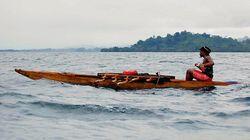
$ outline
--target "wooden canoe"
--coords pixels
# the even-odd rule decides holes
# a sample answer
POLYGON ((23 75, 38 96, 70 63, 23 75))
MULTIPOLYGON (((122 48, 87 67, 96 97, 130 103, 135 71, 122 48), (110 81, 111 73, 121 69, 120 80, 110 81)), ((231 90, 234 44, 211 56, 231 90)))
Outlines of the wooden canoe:
POLYGON ((44 71, 30 71, 18 69, 15 69, 16 72, 29 78, 34 80, 45 79, 52 80, 64 83, 67 83, 81 85, 86 85, 98 87, 105 87, 114 89, 119 90, 119 89, 126 90, 148 89, 155 88, 175 88, 194 89, 215 86, 227 86, 232 84, 236 84, 236 82, 229 82, 211 81, 207 82, 197 81, 188 81, 175 79, 175 76, 157 75, 144 74, 132 75, 124 75, 120 73, 99 73, 96 75, 88 75, 69 73, 52 72, 44 71))

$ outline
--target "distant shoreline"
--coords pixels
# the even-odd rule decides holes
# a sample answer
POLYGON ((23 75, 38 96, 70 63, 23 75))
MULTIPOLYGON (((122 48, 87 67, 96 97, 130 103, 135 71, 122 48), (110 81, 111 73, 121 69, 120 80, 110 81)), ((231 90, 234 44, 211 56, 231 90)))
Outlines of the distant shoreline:
POLYGON ((12 49, 6 49, 0 50, 0 52, 101 52, 99 51, 103 48, 77 48, 61 49, 56 49, 48 48, 46 49, 24 49, 20 50, 12 49))
MULTIPOLYGON (((52 51, 38 50, 0 50, 0 54, 2 52, 11 52, 9 53, 14 52, 12 53, 17 52, 35 52, 33 53, 38 52, 45 52, 49 53, 58 52, 93 52, 108 53, 192 53, 199 52, 198 50, 196 51, 170 51, 158 52, 160 51, 156 52, 157 51, 153 52, 154 51, 150 52, 149 51, 147 52, 140 51, 134 52, 124 52, 126 51, 120 52, 110 52, 94 51, 70 51, 56 50, 52 51)), ((213 51, 213 53, 250 53, 250 51, 213 51)))
POLYGON ((102 47, 104 48, 84 48, 83 46, 79 48, 62 48, 56 49, 52 48, 38 49, 23 49, 19 50, 13 49, 8 49, 0 50, 0 52, 197 52, 201 46, 207 46, 214 52, 250 52, 250 38, 246 37, 242 39, 236 39, 229 37, 223 37, 215 35, 206 34, 206 33, 201 34, 184 31, 180 32, 177 32, 172 35, 168 34, 164 37, 158 36, 154 36, 149 38, 145 40, 140 40, 135 44, 129 46, 123 47, 116 46, 109 48, 102 47))

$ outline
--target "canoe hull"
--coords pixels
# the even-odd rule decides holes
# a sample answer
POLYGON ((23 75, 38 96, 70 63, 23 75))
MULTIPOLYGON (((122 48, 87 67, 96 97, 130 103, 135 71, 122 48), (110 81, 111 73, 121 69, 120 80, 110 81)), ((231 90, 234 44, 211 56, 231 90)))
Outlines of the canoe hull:
POLYGON ((215 81, 206 82, 196 81, 188 81, 175 79, 171 79, 168 81, 159 83, 147 82, 146 81, 142 82, 134 81, 136 82, 126 82, 121 84, 117 82, 115 82, 111 79, 107 79, 103 80, 103 78, 99 76, 91 75, 87 75, 68 73, 53 72, 39 71, 30 71, 18 69, 15 69, 16 72, 29 78, 34 80, 45 79, 52 80, 64 83, 74 84, 81 85, 86 85, 98 87, 105 87, 114 89, 129 90, 147 89, 158 88, 175 88, 194 89, 207 87, 216 86, 226 86, 231 84, 231 83, 215 81))

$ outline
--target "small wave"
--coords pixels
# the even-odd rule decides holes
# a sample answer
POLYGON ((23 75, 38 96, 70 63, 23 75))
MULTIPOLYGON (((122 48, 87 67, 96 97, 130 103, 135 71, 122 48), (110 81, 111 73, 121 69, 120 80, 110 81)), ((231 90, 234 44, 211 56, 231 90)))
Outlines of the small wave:
POLYGON ((172 63, 177 64, 175 63, 185 64, 185 63, 181 61, 178 61, 174 60, 176 61, 172 60, 173 61, 169 60, 162 60, 158 62, 161 63, 172 63))
POLYGON ((233 116, 250 116, 250 110, 241 110, 243 111, 239 111, 235 113, 233 113, 233 116))
POLYGON ((246 106, 250 106, 250 97, 241 97, 243 98, 238 98, 232 99, 232 102, 242 103, 248 105, 246 106))
POLYGON ((29 98, 33 98, 36 96, 31 95, 18 93, 14 92, 6 92, 2 94, 0 94, 0 97, 4 97, 9 96, 14 97, 23 98, 28 97, 29 98))
POLYGON ((203 120, 196 120, 186 119, 183 119, 175 121, 173 126, 178 129, 198 129, 198 130, 210 127, 211 127, 215 126, 213 124, 203 120))
POLYGON ((172 114, 188 114, 195 115, 199 113, 195 112, 191 112, 182 110, 175 110, 168 108, 162 108, 158 110, 160 111, 167 114, 171 113, 172 114))
POLYGON ((213 115, 217 117, 227 118, 234 117, 239 117, 244 116, 242 117, 250 116, 250 110, 242 110, 240 111, 239 111, 232 113, 217 112, 210 113, 210 115, 213 115))
POLYGON ((156 115, 153 111, 136 108, 127 107, 117 106, 104 106, 92 104, 86 104, 80 105, 66 104, 49 102, 41 101, 36 101, 38 102, 33 102, 27 103, 34 106, 38 106, 44 108, 52 109, 57 110, 64 112, 73 113, 82 113, 86 114, 87 113, 91 114, 100 113, 109 113, 122 114, 126 114, 145 115, 156 115))
POLYGON ((231 101, 235 102, 250 102, 250 97, 245 97, 241 98, 236 98, 231 101))
POLYGON ((209 114, 217 117, 228 117, 229 115, 229 114, 222 112, 213 112, 209 114))
POLYGON ((159 63, 166 63, 170 61, 168 61, 159 61, 159 63))
POLYGON ((247 83, 243 84, 245 83, 237 85, 235 89, 232 89, 232 91, 238 91, 250 88, 250 84, 247 83))
POLYGON ((71 104, 59 103, 43 101, 37 101, 33 102, 18 102, 22 104, 27 104, 37 108, 39 109, 44 108, 42 109, 54 110, 58 113, 66 113, 72 114, 70 113, 77 114, 112 114, 121 114, 128 115, 143 116, 161 118, 167 115, 174 114, 189 114, 193 115, 198 113, 196 112, 190 112, 179 110, 174 110, 169 108, 149 109, 143 109, 134 107, 130 107, 122 105, 108 105, 106 106, 94 104, 85 104, 79 105, 71 104))
POLYGON ((180 120, 175 122, 175 124, 189 124, 202 123, 201 121, 193 120, 187 119, 183 119, 185 120, 180 120))

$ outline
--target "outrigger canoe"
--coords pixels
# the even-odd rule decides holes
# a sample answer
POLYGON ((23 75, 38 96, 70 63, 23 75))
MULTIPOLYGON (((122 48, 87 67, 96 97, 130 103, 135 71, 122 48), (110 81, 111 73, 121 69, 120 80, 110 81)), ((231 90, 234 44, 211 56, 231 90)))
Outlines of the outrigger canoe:
POLYGON ((29 78, 34 80, 45 79, 56 81, 63 83, 75 84, 80 85, 85 85, 97 87, 102 87, 111 88, 117 90, 136 90, 141 89, 164 88, 176 88, 193 89, 197 89, 206 87, 221 86, 227 86, 233 84, 237 84, 237 82, 230 82, 210 81, 206 82, 200 81, 187 81, 183 80, 175 79, 175 76, 152 74, 145 73, 141 73, 134 75, 125 75, 121 73, 99 73, 96 75, 89 75, 69 73, 54 72, 42 71, 31 71, 19 69, 15 69, 16 72, 29 78))

